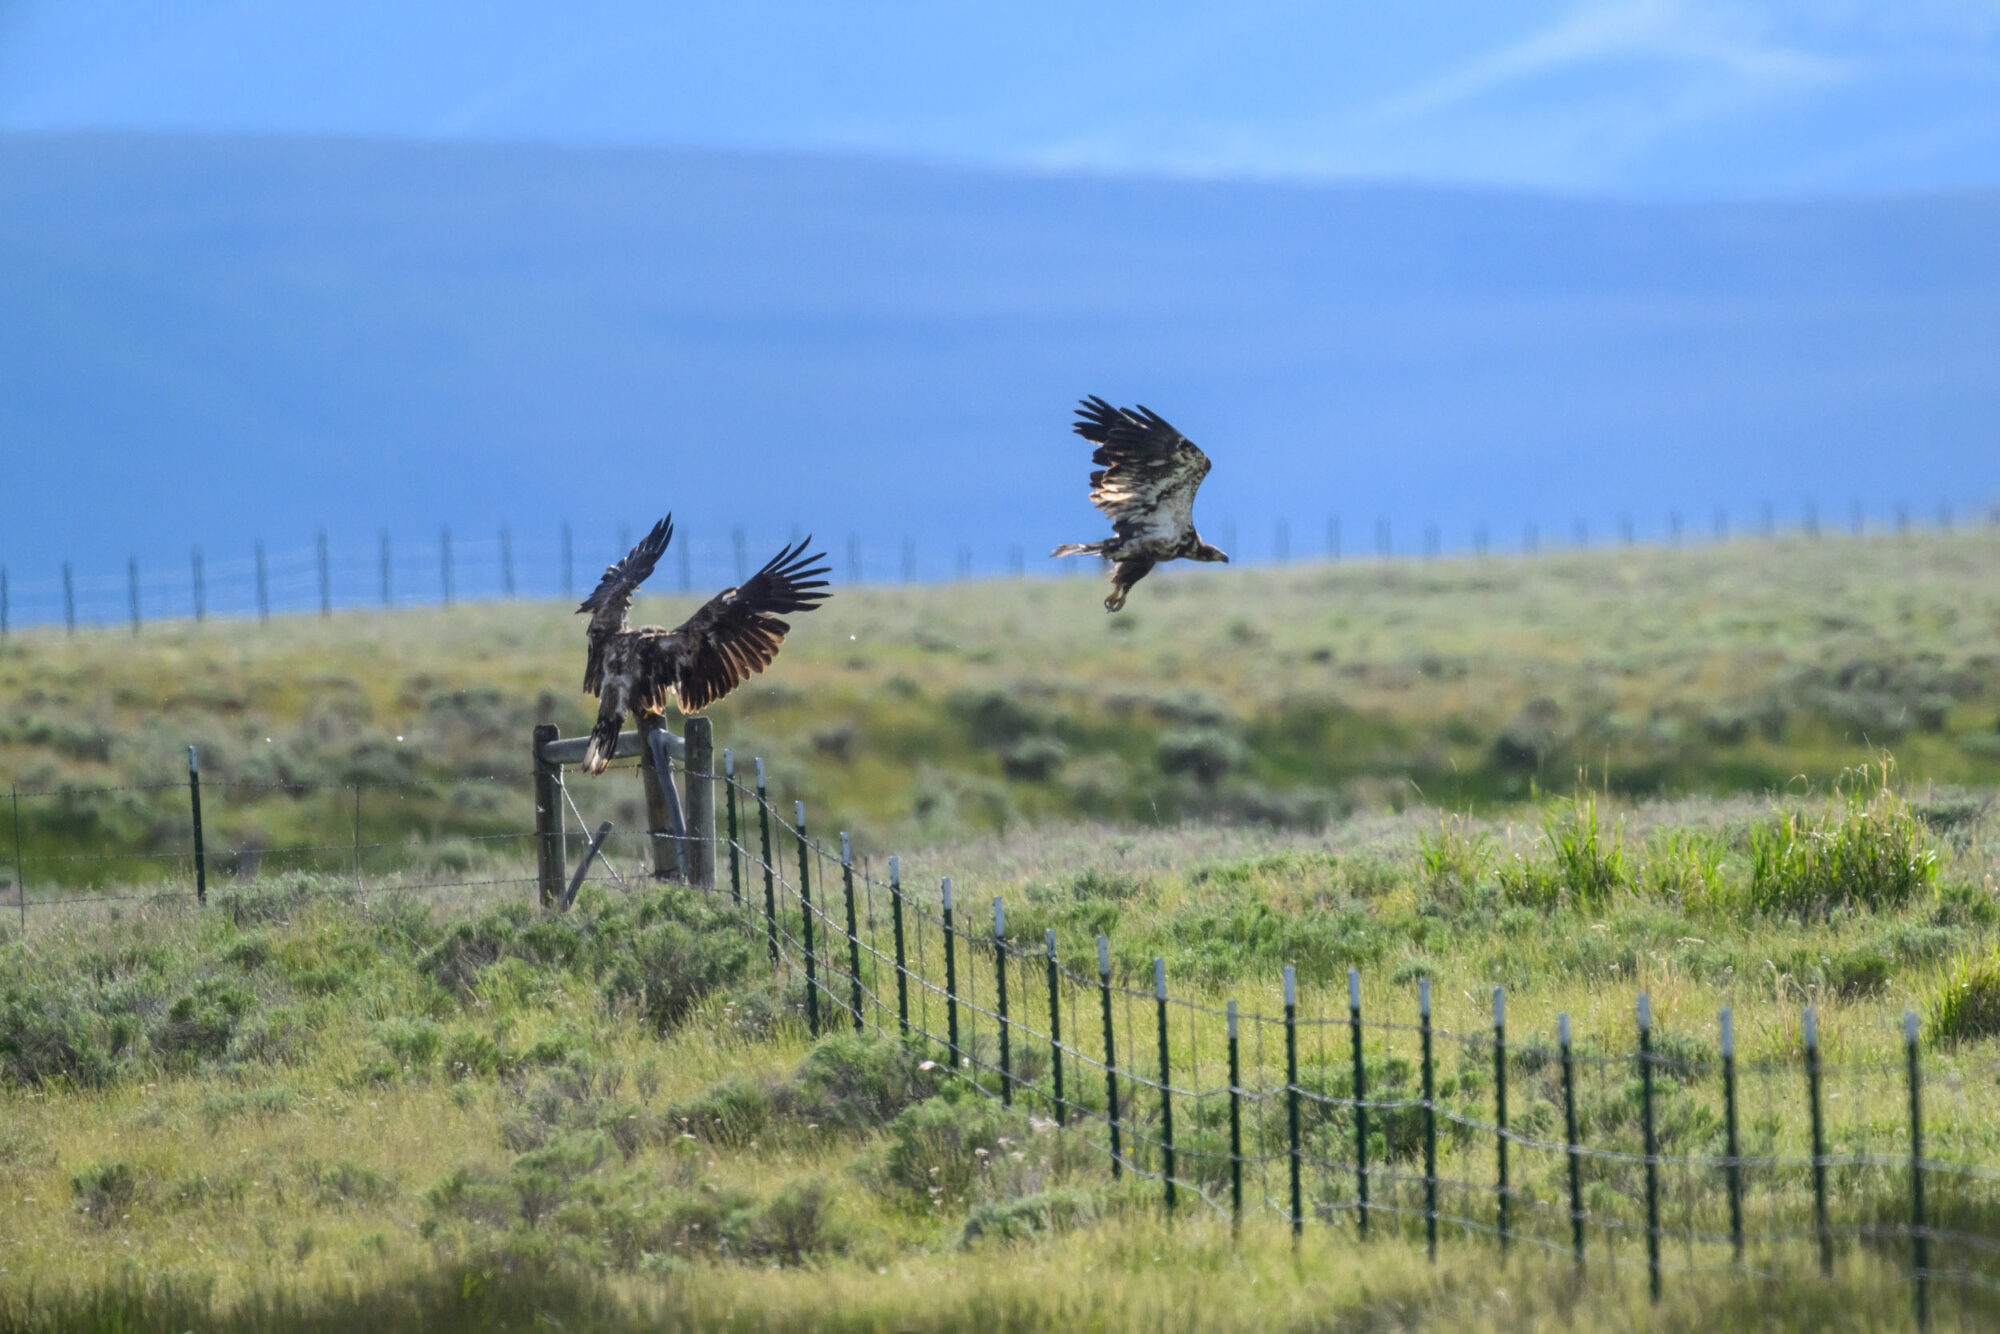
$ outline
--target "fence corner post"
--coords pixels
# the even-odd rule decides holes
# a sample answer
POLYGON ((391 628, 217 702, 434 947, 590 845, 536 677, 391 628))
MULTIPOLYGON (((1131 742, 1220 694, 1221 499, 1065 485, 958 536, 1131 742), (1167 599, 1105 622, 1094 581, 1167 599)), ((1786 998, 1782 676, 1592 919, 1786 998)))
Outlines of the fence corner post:
POLYGON ((684 720, 683 788, 687 834, 683 855, 683 870, 692 886, 704 889, 715 889, 716 861, 713 731, 712 721, 705 714, 694 714, 684 720))
POLYGON ((537 843, 537 877, 539 904, 544 910, 557 906, 563 893, 566 857, 561 813, 560 766, 549 761, 544 754, 547 745, 559 737, 557 725, 545 723, 535 725, 532 735, 532 765, 537 843))

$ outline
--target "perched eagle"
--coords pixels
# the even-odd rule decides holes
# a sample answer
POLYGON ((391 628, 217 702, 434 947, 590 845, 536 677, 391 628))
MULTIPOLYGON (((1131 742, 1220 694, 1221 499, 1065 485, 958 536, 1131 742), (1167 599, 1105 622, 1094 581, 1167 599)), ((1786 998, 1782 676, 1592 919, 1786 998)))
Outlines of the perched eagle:
POLYGON ((1129 590, 1161 561, 1180 559, 1227 563, 1228 555, 1203 541, 1193 524, 1191 510, 1197 489, 1212 467, 1205 453, 1158 415, 1141 405, 1135 410, 1119 409, 1093 395, 1079 406, 1074 431, 1097 446, 1091 459, 1101 470, 1090 473, 1091 502, 1112 521, 1116 536, 1099 542, 1059 545, 1053 556, 1093 554, 1115 561, 1111 591, 1103 603, 1109 613, 1121 609, 1129 590))
POLYGON ((683 713, 693 713, 714 703, 773 661, 790 627, 779 615, 813 610, 828 595, 824 554, 803 555, 810 537, 784 549, 740 586, 722 591, 672 631, 659 626, 627 627, 627 616, 635 590, 649 576, 672 538, 671 515, 659 522, 618 564, 608 567, 598 587, 577 609, 590 614, 585 691, 598 696, 601 705, 583 763, 588 773, 602 773, 612 757, 625 712, 661 712, 670 693, 683 713))

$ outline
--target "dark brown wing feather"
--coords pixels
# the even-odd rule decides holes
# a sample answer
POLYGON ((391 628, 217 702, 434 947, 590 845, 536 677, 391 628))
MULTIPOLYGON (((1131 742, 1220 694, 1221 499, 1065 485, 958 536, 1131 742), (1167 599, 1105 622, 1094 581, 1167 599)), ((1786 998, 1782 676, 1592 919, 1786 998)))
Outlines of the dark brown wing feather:
POLYGON ((625 629, 630 606, 636 590, 653 571, 672 538, 672 517, 670 513, 655 525, 621 561, 607 568, 597 588, 577 609, 578 614, 589 612, 592 617, 587 630, 588 654, 584 690, 595 695, 601 691, 605 645, 609 638, 625 629))
POLYGON ((714 597, 672 633, 657 643, 661 673, 648 672, 645 694, 661 693, 670 682, 682 712, 695 712, 717 702, 774 659, 790 627, 780 616, 811 611, 826 597, 828 567, 823 553, 804 555, 809 537, 783 550, 745 582, 714 597))
POLYGON ((1204 452, 1157 414, 1141 405, 1135 410, 1119 409, 1093 395, 1077 409, 1076 433, 1098 445, 1091 459, 1101 470, 1091 473, 1091 502, 1110 518, 1121 539, 1172 548, 1193 531, 1192 506, 1197 489, 1212 467, 1204 452))

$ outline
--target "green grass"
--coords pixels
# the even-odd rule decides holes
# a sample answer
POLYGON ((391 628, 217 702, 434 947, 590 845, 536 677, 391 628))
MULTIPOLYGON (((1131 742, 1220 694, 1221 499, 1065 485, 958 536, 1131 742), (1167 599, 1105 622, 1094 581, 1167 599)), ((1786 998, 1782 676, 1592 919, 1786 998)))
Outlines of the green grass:
MULTIPOLYGON (((937 1048, 805 1033, 803 993, 717 901, 642 883, 627 843, 564 919, 542 919, 518 885, 409 896, 400 882, 522 873, 518 848, 443 840, 525 828, 525 790, 498 782, 363 790, 356 878, 353 795, 313 785, 521 770, 533 721, 582 730, 573 623, 548 607, 516 606, 54 638, 12 638, 0 652, 0 765, 26 789, 159 777, 164 790, 23 802, 27 855, 181 846, 182 738, 202 743, 217 874, 205 911, 179 898, 35 908, 0 943, 0 1329, 628 1328, 753 1329, 1881 1329, 1909 1320, 1904 1244, 1841 1237, 1833 1282, 1817 1278, 1809 1239, 1754 1246, 1752 1277, 1731 1276, 1725 1246, 1672 1243, 1665 1304, 1650 1309, 1635 1260, 1640 1179, 1629 1161, 1589 1161, 1590 1268, 1523 1242, 1503 1265, 1490 1241, 1450 1225, 1434 1270, 1414 1222, 1384 1214, 1364 1251, 1345 1212, 1311 1219, 1298 1252, 1269 1211, 1255 1211, 1240 1240, 1193 1198, 1166 1222, 1153 1184, 1105 1172, 1102 1127, 1049 1128, 1047 1051, 1017 1035, 1022 1107, 1007 1114, 948 1074, 937 1048), (330 850, 254 864, 254 844, 330 850)), ((1149 582, 1122 618, 1105 618, 1082 581, 846 592, 797 631, 775 673, 717 711, 721 742, 769 757, 776 800, 808 799, 816 830, 851 827, 865 864, 896 851, 920 904, 947 873, 972 917, 1001 895, 1016 941, 1056 929, 1063 965, 1094 979, 1096 934, 1109 934, 1118 980, 1143 988, 1163 957, 1175 1000, 1274 1015, 1283 965, 1302 980, 1300 1086, 1339 1098, 1351 1090, 1344 973, 1357 968, 1372 1023, 1363 1058, 1373 1098, 1415 1095, 1415 982, 1435 980, 1441 1175, 1490 1180, 1491 1138, 1451 1118, 1491 1116, 1490 986, 1509 988, 1511 1113, 1524 1134, 1561 1138, 1555 1016, 1575 1018, 1586 1142, 1631 1152, 1640 1134, 1632 1003, 1650 992, 1663 1054, 1657 1127, 1669 1155, 1721 1151, 1715 1011, 1736 1008, 1746 1153, 1795 1159, 1808 1150, 1799 1012, 1819 1007, 1835 1152, 1904 1153, 1900 1015, 1924 1013, 1928 1154, 2000 1167, 1995 1010, 2000 816, 1993 803, 2000 543, 1963 536, 1192 575, 1149 582)), ((1167 1039, 1176 1084, 1214 1091, 1227 1083, 1219 1018, 1175 1007, 1167 1039)), ((1221 1199, 1227 1101, 1208 1096, 1175 1107, 1185 1177, 1221 1199)), ((1899 1170, 1866 1163, 1829 1169, 1837 1221, 1893 1224, 1906 1206, 1899 1170)), ((1563 1248, 1563 1155, 1522 1148, 1512 1162, 1526 1229, 1563 1248)), ((1752 1173, 1752 1229, 1797 1231, 1811 1216, 1806 1173, 1752 1173)), ((1946 1226, 1994 1236, 2000 1204, 1987 1182, 1935 1173, 1932 1205, 1946 1226)), ((1668 1227, 1724 1228, 1719 1185, 1692 1169, 1666 1173, 1668 1227)), ((1404 1107, 1373 1117, 1370 1154, 1395 1173, 1417 1171, 1420 1119, 1404 1107)), ((34 886, 175 887, 175 875, 31 862, 34 886)), ((1119 999, 1111 1019, 1123 1064, 1149 1070, 1158 1050, 1150 1004, 1119 999)), ((628 773, 572 786, 586 813, 637 823, 637 785, 628 773)), ((1341 1162, 1355 1127, 1345 1108, 1306 1103, 1307 1151, 1341 1162)), ((1978 1288, 1940 1286, 1938 1328, 1990 1328, 1999 1314, 1978 1288)), ((1244 1086, 1283 1083, 1279 1034, 1247 1026, 1244 1086)), ((1009 975, 1015 1018, 1047 1029, 1040 963, 1009 975)), ((1100 1050, 1095 994, 1080 987, 1063 1002, 1070 1040, 1100 1050)), ((1245 1108, 1253 1153, 1282 1149, 1283 1099, 1245 1108)), ((961 988, 992 1008, 992 954, 965 952, 961 988)), ((1157 1134, 1155 1094, 1126 1083, 1127 1128, 1157 1134)), ((1072 1066, 1067 1092, 1082 1112, 1106 1106, 1097 1072, 1072 1066)), ((888 950, 888 904, 863 889, 863 935, 888 950)), ((911 925, 918 970, 943 977, 935 929, 911 925)), ((1307 1173, 1314 1202, 1352 1194, 1339 1168, 1307 1173)), ((1935 1262, 1994 1274, 1981 1251, 1940 1243, 1935 1262)), ((966 1046, 995 1060, 992 1020, 967 1012, 966 1046)), ((1252 1198, 1283 1197, 1282 1158, 1257 1167, 1252 1198)), ((1490 1196, 1449 1191, 1446 1210, 1486 1220, 1490 1196)), ((1411 1207, 1414 1186, 1384 1180, 1378 1202, 1411 1207)), ((918 992, 919 1023, 943 1031, 936 995, 918 992)))

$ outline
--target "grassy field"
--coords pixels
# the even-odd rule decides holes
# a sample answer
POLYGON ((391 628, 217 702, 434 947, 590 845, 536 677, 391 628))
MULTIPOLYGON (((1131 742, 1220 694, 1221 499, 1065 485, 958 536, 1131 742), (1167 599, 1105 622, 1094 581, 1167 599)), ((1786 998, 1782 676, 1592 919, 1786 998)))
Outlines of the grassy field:
MULTIPOLYGON (((1297 966, 1307 1020, 1345 1018, 1345 970, 1359 969, 1373 1022, 1365 1052, 1373 1097, 1411 1092, 1415 982, 1432 977, 1441 1029, 1483 1034, 1492 983, 1509 987, 1516 1125, 1560 1139, 1548 1047, 1558 1011, 1576 1018, 1588 1142, 1636 1149, 1632 1001, 1646 989, 1658 1015, 1665 1152, 1718 1152, 1714 1012, 1736 1007, 1745 1073, 1745 1152, 1794 1160, 1807 1149, 1798 1022, 1811 1003, 1825 1025, 1829 1138, 1839 1151, 1905 1152, 1898 1017, 1923 1014, 1932 1155, 2000 1167, 1991 1094, 2000 1073, 2000 818, 1989 793, 2000 764, 2000 540, 1971 535, 1213 574, 1147 582, 1124 617, 1105 618, 1083 581, 845 592, 797 633, 773 678, 717 711, 721 741, 770 758, 775 792, 851 826, 871 863, 900 850, 908 886, 953 876, 965 905, 1004 896, 1015 940, 1056 929, 1065 966, 1094 976, 1093 936, 1109 934, 1119 979, 1142 985, 1161 956, 1179 1002, 1276 1013, 1279 968, 1297 966)), ((938 1048, 806 1033, 797 974, 773 971, 725 901, 595 880, 568 918, 544 922, 512 888, 416 897, 395 891, 435 837, 521 827, 510 786, 439 784, 362 810, 380 864, 368 879, 270 861, 198 912, 182 901, 40 909, 7 933, 0 1001, 0 1327, 926 1329, 1890 1328, 1909 1322, 1908 1243, 1841 1234, 1834 1281, 1817 1277, 1810 1237, 1756 1243, 1741 1278, 1712 1241, 1673 1242, 1664 1305, 1648 1306, 1637 1234, 1599 1225, 1586 1272, 1526 1241, 1502 1264, 1491 1241, 1450 1226, 1435 1270, 1406 1222, 1358 1246, 1339 1171, 1309 1173, 1311 1219, 1296 1253, 1275 1212, 1255 1208, 1239 1242, 1206 1205, 1163 1219, 1155 1183, 1107 1176, 1101 1127, 1050 1128, 1047 1061, 1017 1048, 1021 1108, 1004 1113, 935 1063, 938 1048)), ((0 763, 24 789, 179 778, 185 741, 202 745, 221 840, 323 841, 347 812, 308 787, 521 771, 532 721, 581 730, 575 626, 551 608, 525 606, 8 641, 0 656, 0 763)), ((29 824, 29 852, 172 842, 180 806, 141 792, 122 805, 48 802, 29 824)), ((1902 1175, 1867 1164, 1834 1168, 1834 1210, 1844 1226, 1900 1219, 1902 1175)), ((1216 1022, 1177 1007, 1167 1036, 1178 1084, 1212 1092, 1226 1083, 1216 1022)), ((1439 1103, 1470 1120, 1490 1103, 1490 1048, 1448 1037, 1441 1048, 1439 1103)), ((1519 1153, 1525 1232, 1565 1247, 1560 1156, 1519 1153)), ((1797 1232, 1811 1217, 1804 1174, 1769 1170, 1751 1183, 1751 1229, 1797 1232)), ((2000 1190, 1939 1173, 1932 1206, 1949 1227, 2000 1236, 2000 1190)), ((1635 1168, 1593 1160, 1586 1206, 1601 1224, 1636 1218, 1635 1168)), ((1721 1192, 1685 1171, 1669 1175, 1667 1226, 1718 1231, 1721 1192)), ((1491 1139, 1450 1121, 1438 1147, 1446 1179, 1490 1180, 1491 1139)), ((1345 1093, 1345 1029, 1313 1028, 1300 1085, 1345 1093)), ((1938 1327, 1991 1328, 2000 1310, 1977 1286, 1939 1284, 1938 1327)), ((1385 1113, 1373 1130, 1378 1163, 1414 1171, 1410 1117, 1385 1113)), ((1120 1051, 1144 1061, 1157 1038, 1144 1003, 1113 1015, 1120 1051)), ((1184 1151, 1218 1144, 1212 1096, 1177 1108, 1184 1151)), ((1352 1122, 1314 1112, 1312 1153, 1340 1161, 1352 1122)), ((1245 1058, 1248 1089, 1284 1082, 1270 1033, 1245 1058)), ((1253 1153, 1282 1142, 1279 1103, 1250 1108, 1253 1153)), ((1489 1220, 1492 1198, 1465 1188, 1444 1200, 1449 1215, 1489 1220)), ((1953 1246, 1933 1262, 2000 1278, 1981 1252, 1953 1246)), ((1016 980, 1016 1016, 1046 1026, 1027 967, 1016 980)), ((1128 1089, 1127 1126, 1157 1134, 1157 1109, 1128 1089)), ((1084 1114, 1106 1103, 1079 1071, 1067 1094, 1084 1114)), ((991 1061, 991 1022, 969 1019, 966 1047, 991 1061)), ((1183 1176, 1219 1194, 1214 1165, 1184 1159, 1183 1176)), ((1264 1163, 1253 1191, 1283 1200, 1280 1173, 1264 1163)), ((1383 1181, 1378 1203, 1409 1206, 1411 1185, 1383 1181)), ((595 811, 637 798, 577 787, 595 811)), ((879 942, 886 905, 870 901, 861 920, 879 942)))

